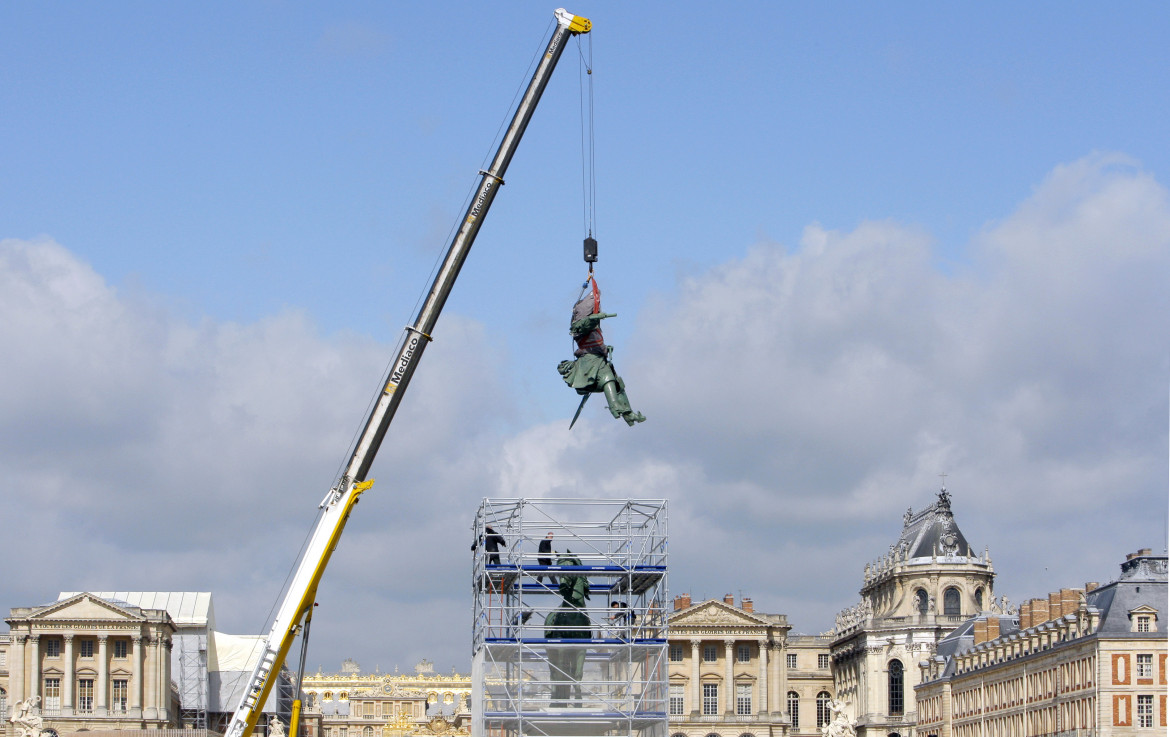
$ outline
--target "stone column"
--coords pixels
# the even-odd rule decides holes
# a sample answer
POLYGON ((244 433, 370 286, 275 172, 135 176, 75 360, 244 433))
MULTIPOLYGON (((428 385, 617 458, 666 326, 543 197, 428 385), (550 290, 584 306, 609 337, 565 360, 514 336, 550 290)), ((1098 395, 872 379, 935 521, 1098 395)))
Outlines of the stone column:
POLYGON ((160 688, 159 714, 161 719, 169 719, 171 715, 169 711, 170 699, 171 668, 173 641, 168 637, 160 640, 160 671, 161 675, 159 680, 160 688))
POLYGON ((141 717, 143 705, 142 690, 143 678, 142 655, 142 639, 140 635, 133 635, 132 640, 132 652, 129 703, 129 708, 136 716, 141 717))
POLYGON ((764 714, 768 712, 770 701, 770 681, 768 672, 769 658, 769 653, 767 643, 764 639, 758 642, 759 662, 759 686, 757 690, 759 703, 755 710, 757 714, 764 714))
POLYGON ((735 684, 734 675, 735 653, 735 640, 730 638, 724 639, 725 653, 725 713, 731 715, 735 713, 735 684))
MULTIPOLYGON (((27 640, 27 634, 17 634, 12 639, 12 648, 9 661, 9 683, 10 701, 13 705, 18 701, 27 698, 25 683, 25 647, 27 640)), ((3 718, 8 718, 5 714, 3 718)))
POLYGON ((94 710, 95 716, 106 716, 108 707, 107 694, 107 687, 109 676, 109 672, 107 656, 107 646, 108 634, 98 634, 98 668, 94 710))
POLYGON ((61 687, 61 715, 66 716, 73 716, 75 668, 73 643, 75 634, 67 631, 63 636, 64 641, 63 654, 63 660, 64 670, 61 687))
POLYGON ((691 694, 691 714, 696 715, 701 714, 702 708, 700 678, 700 661, 702 656, 700 639, 694 638, 690 640, 691 648, 691 682, 690 686, 691 694))
POLYGON ((787 662, 786 641, 783 637, 772 643, 770 662, 772 673, 770 681, 771 691, 771 706, 773 714, 782 714, 787 712, 787 662))
POLYGON ((31 655, 31 659, 28 686, 31 694, 36 695, 41 693, 41 656, 39 645, 39 634, 31 634, 28 638, 27 652, 31 655))
POLYGON ((156 638, 152 632, 145 637, 143 676, 143 718, 154 719, 156 703, 155 697, 157 675, 156 668, 156 638))

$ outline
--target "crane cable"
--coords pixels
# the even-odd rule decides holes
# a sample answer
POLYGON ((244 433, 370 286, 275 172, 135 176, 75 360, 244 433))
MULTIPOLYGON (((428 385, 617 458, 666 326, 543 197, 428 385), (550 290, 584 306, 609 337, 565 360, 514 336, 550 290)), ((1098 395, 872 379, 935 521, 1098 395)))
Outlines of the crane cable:
MULTIPOLYGON (((577 36, 579 63, 579 97, 581 124, 582 193, 583 205, 583 229, 587 238, 593 238, 596 225, 596 186, 595 163, 594 105, 592 34, 584 34, 587 38, 587 50, 582 49, 582 35, 577 36)), ((593 274, 593 262, 589 261, 589 275, 593 274)))

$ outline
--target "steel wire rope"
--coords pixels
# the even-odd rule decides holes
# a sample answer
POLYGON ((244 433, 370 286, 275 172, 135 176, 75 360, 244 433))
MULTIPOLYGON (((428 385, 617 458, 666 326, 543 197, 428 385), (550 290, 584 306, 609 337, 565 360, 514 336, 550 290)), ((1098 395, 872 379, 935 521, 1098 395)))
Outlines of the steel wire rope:
POLYGON ((582 40, 580 35, 576 37, 577 42, 579 65, 578 79, 579 83, 579 101, 581 124, 582 195, 583 203, 583 228, 587 236, 593 237, 596 226, 596 195, 594 105, 593 60, 592 34, 588 34, 588 57, 582 49, 582 40))

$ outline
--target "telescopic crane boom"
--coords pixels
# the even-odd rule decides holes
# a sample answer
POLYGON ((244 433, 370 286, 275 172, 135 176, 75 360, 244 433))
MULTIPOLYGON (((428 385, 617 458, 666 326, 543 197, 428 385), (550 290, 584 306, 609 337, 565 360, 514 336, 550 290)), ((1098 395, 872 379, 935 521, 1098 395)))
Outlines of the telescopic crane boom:
MULTIPOLYGON (((489 168, 481 172, 481 181, 413 324, 407 327, 401 345, 343 473, 319 505, 320 516, 274 620, 262 654, 225 733, 225 737, 249 737, 298 630, 309 620, 320 580, 355 502, 374 482, 366 476, 428 342, 441 311, 498 190, 520 140, 570 36, 591 31, 591 21, 558 8, 555 12, 556 26, 489 168)), ((292 729, 296 727, 295 708, 292 729)))

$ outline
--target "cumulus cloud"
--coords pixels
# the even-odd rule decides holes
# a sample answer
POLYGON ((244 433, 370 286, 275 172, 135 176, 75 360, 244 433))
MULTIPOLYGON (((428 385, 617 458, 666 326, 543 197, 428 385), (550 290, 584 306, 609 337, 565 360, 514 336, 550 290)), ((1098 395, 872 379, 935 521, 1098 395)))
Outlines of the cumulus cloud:
MULTIPOLYGON (((570 434, 566 421, 519 427, 519 398, 507 380, 512 360, 495 328, 449 313, 372 473, 380 481, 362 500, 322 585, 311 661, 331 668, 349 655, 386 670, 425 657, 467 670, 469 522, 481 497, 627 496, 670 499, 672 589, 707 597, 740 590, 806 632, 827 628, 836 610, 855 601, 863 564, 895 541, 904 508, 929 504, 945 473, 967 539, 993 549, 1001 591, 1016 600, 1088 578, 1108 580, 1122 552, 1165 543, 1168 391, 1170 204, 1166 189, 1124 156, 1096 155, 1056 168, 1014 212, 998 214, 970 244, 961 269, 939 272, 930 234, 904 222, 866 222, 847 232, 809 224, 797 244, 757 243, 738 257, 651 299, 621 357, 633 404, 650 418, 632 430, 592 405, 570 434)), ((163 304, 121 294, 63 246, 46 240, 0 242, 0 343, 6 355, 0 402, 0 466, 15 523, 8 545, 29 563, 8 570, 0 594, 12 606, 40 603, 62 589, 211 589, 225 630, 257 631, 310 521, 305 514, 331 483, 393 348, 361 334, 322 335, 307 315, 287 311, 247 325, 183 320, 163 304)))
POLYGON ((845 233, 810 224, 795 247, 767 242, 657 298, 639 317, 639 331, 623 349, 623 369, 635 404, 651 418, 644 431, 622 437, 608 432, 570 450, 550 447, 547 438, 515 439, 556 469, 585 456, 599 485, 638 478, 643 492, 672 499, 672 587, 708 597, 743 589, 764 609, 787 612, 798 628, 814 630, 831 625, 834 607, 855 601, 861 563, 882 554, 896 538, 903 509, 930 504, 945 472, 966 537, 993 550, 1002 589, 1017 599, 1088 577, 1114 577, 1121 554, 1144 545, 1162 547, 1166 509, 1168 275, 1170 208, 1166 190, 1125 156, 1096 155, 1056 168, 1014 212, 990 222, 969 246, 964 268, 946 274, 935 267, 931 235, 897 222, 866 222, 845 233))
MULTIPOLYGON (((164 307, 122 295, 60 244, 46 240, 0 242, 0 345, 5 346, 5 380, 0 388, 0 459, 9 509, 28 524, 12 524, 7 543, 27 564, 8 569, 2 597, 13 606, 42 603, 60 590, 212 590, 219 600, 220 623, 240 631, 262 631, 268 601, 274 598, 312 521, 312 509, 332 482, 383 374, 393 347, 356 334, 321 335, 306 315, 289 311, 249 324, 185 322, 164 307)), ((415 565, 398 554, 376 557, 372 568, 362 554, 387 552, 364 544, 371 527, 423 551, 415 535, 421 528, 442 539, 434 528, 452 509, 465 521, 474 503, 462 497, 483 466, 482 438, 509 409, 508 389, 496 380, 503 353, 488 343, 481 326, 452 314, 444 323, 444 336, 425 355, 427 371, 420 372, 398 415, 411 432, 392 432, 371 474, 382 479, 361 503, 378 518, 362 520, 333 569, 355 568, 385 596, 393 588, 379 584, 388 569, 415 565)), ((424 600, 432 590, 415 587, 424 600)), ((455 565, 439 555, 438 565, 455 565)))

